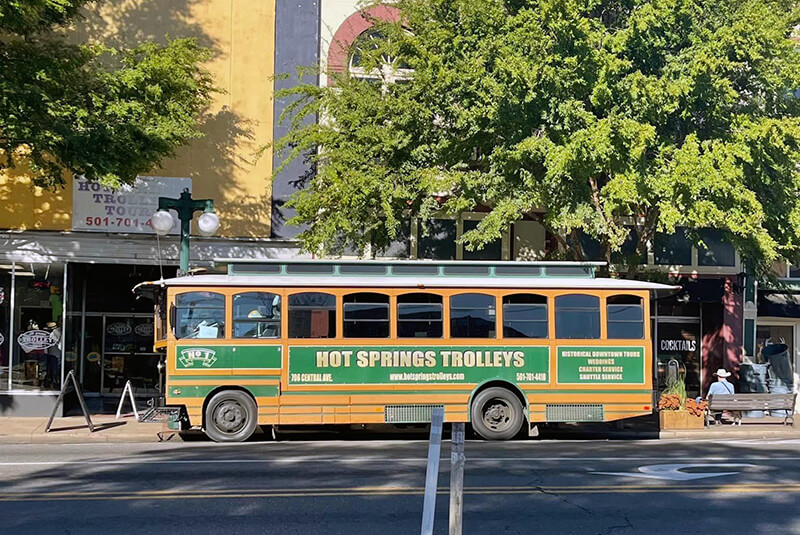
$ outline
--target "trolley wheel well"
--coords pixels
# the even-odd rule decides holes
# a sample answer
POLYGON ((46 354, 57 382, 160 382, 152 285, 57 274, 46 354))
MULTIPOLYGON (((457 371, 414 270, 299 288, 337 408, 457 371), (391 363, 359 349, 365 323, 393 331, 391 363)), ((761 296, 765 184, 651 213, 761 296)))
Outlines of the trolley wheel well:
POLYGON ((526 398, 517 386, 509 382, 501 380, 493 380, 482 384, 474 390, 470 398, 468 414, 471 420, 472 406, 472 402, 477 395, 482 391, 494 387, 499 387, 510 391, 519 399, 523 406, 525 419, 528 420, 528 403, 526 398))
POLYGON ((219 392, 227 390, 237 390, 245 393, 252 398, 258 408, 258 403, 253 394, 246 388, 234 385, 224 385, 214 389, 207 394, 203 402, 202 411, 202 429, 206 430, 206 409, 211 398, 219 392))

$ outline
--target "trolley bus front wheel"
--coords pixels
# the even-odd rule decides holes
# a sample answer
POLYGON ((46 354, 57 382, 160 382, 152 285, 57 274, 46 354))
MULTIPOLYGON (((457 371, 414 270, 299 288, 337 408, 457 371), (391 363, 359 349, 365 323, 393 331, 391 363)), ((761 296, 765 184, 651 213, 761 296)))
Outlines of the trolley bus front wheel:
POLYGON ((524 422, 523 406, 517 396, 507 389, 499 387, 491 387, 478 393, 474 398, 471 409, 471 420, 474 431, 486 440, 507 440, 517 435, 522 427, 524 422))
POLYGON ((207 404, 205 416, 205 432, 207 436, 216 442, 241 442, 247 440, 255 431, 257 427, 257 406, 252 397, 240 390, 225 390, 215 394, 207 404))

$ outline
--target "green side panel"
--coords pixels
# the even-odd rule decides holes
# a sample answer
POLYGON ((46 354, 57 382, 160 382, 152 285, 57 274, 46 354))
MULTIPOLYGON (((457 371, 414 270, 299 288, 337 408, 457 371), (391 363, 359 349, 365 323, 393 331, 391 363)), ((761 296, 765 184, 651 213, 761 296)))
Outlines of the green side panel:
POLYGON ((235 347, 235 351, 232 360, 232 367, 234 371, 238 368, 262 369, 263 368, 278 369, 282 366, 281 359, 281 346, 265 346, 243 345, 235 347))
POLYGON ((289 348, 289 383, 293 385, 328 384, 342 385, 351 384, 438 384, 479 383, 491 379, 500 379, 512 382, 549 383, 549 347, 460 347, 450 348, 439 346, 390 347, 334 346, 298 346, 289 348))
POLYGON ((645 347, 575 346, 558 346, 557 351, 557 380, 559 384, 644 384, 645 347))
MULTIPOLYGON (((199 385, 195 386, 189 385, 169 386, 169 392, 171 396, 182 398, 205 398, 209 393, 221 385, 199 385)), ((256 397, 277 397, 279 393, 279 387, 271 385, 250 385, 242 384, 241 386, 249 391, 256 397)))
POLYGON ((188 369, 205 370, 212 369, 277 368, 281 368, 281 350, 279 345, 223 345, 205 346, 201 344, 195 345, 181 345, 177 347, 176 369, 188 369))

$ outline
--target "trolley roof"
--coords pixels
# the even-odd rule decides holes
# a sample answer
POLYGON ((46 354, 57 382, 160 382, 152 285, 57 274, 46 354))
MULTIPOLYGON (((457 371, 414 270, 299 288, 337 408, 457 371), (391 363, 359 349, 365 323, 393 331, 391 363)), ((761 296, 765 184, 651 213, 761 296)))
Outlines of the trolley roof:
POLYGON ((673 293, 681 287, 636 280, 595 278, 595 268, 605 264, 596 262, 534 262, 388 261, 359 260, 259 261, 243 262, 238 260, 228 264, 228 274, 200 274, 138 284, 134 291, 143 290, 145 286, 222 286, 322 287, 425 288, 477 288, 498 289, 505 288, 646 290, 673 293))

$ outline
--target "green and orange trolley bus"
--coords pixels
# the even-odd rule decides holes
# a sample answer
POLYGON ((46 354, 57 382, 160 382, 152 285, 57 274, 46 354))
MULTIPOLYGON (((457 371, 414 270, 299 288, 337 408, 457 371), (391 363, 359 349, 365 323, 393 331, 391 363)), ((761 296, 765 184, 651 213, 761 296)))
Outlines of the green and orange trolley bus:
POLYGON ((173 428, 199 427, 214 441, 245 441, 259 425, 382 424, 414 424, 428 422, 434 407, 443 407, 446 422, 468 422, 481 438, 504 440, 540 423, 613 421, 653 413, 653 363, 649 313, 650 301, 660 293, 673 293, 676 287, 648 282, 595 277, 596 264, 559 262, 306 261, 236 262, 228 264, 227 274, 192 275, 139 284, 134 291, 151 293, 156 303, 155 348, 166 353, 165 406, 161 408, 173 428))

